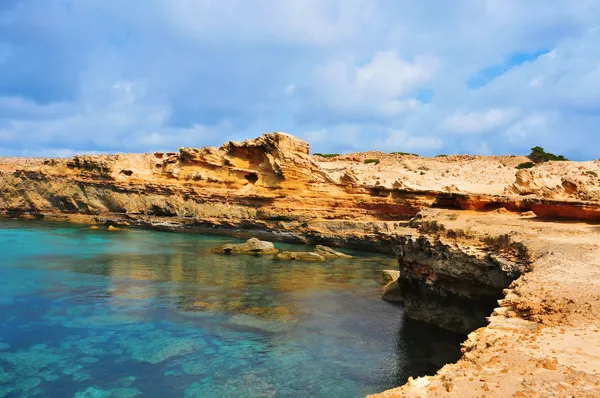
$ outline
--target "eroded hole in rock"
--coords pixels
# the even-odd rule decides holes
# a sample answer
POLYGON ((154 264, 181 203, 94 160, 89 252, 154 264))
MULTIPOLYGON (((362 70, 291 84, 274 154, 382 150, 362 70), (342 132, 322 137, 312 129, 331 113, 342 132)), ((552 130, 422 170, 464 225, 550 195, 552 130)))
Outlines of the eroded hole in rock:
POLYGON ((254 184, 257 182, 259 178, 257 173, 250 173, 244 176, 247 181, 253 184, 254 184))
POLYGON ((128 176, 130 176, 134 173, 132 172, 134 171, 125 169, 120 171, 120 174, 128 176))

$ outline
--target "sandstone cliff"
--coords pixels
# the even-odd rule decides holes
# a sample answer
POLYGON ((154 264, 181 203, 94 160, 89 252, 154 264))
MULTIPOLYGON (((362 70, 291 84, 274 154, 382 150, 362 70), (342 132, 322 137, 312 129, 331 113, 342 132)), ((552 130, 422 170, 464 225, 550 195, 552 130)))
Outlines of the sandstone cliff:
MULTIPOLYGON (((53 217, 84 215, 91 221, 138 224, 187 225, 237 227, 244 223, 274 230, 290 231, 287 221, 303 225, 324 220, 371 222, 408 220, 429 206, 487 211, 502 208, 521 212, 531 210, 542 217, 559 217, 585 219, 600 219, 598 200, 600 181, 593 176, 600 172, 600 162, 545 164, 530 170, 517 171, 514 167, 525 159, 518 157, 456 156, 433 158, 375 152, 342 156, 330 159, 310 155, 309 144, 285 133, 270 133, 253 140, 226 143, 220 148, 181 148, 178 153, 160 153, 136 155, 109 155, 87 156, 13 164, 5 160, 0 171, 0 211, 16 216, 53 217), (365 163, 365 159, 379 159, 379 164, 365 163)), ((374 232, 377 224, 368 227, 374 232)))

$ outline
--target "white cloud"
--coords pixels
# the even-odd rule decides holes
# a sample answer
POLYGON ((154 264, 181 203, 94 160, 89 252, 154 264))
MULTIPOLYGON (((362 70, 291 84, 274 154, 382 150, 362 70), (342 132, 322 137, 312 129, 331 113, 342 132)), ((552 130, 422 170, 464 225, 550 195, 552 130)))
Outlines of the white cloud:
POLYGON ((0 7, 0 127, 1 153, 29 149, 29 153, 70 149, 78 151, 143 151, 169 146, 218 144, 228 139, 255 136, 264 131, 288 130, 312 141, 319 152, 355 150, 396 145, 398 150, 457 152, 487 150, 525 154, 532 145, 541 145, 573 157, 598 157, 600 114, 600 2, 557 0, 458 0, 450 2, 424 2, 417 0, 255 0, 137 0, 65 1, 28 0, 0 7), (469 78, 488 73, 489 82, 475 90, 468 87, 469 78), (516 59, 543 50, 546 54, 517 66, 516 59))
POLYGON ((212 1, 182 0, 159 1, 164 14, 183 35, 192 37, 200 42, 242 42, 250 44, 275 42, 298 45, 332 45, 341 41, 358 37, 376 10, 377 3, 370 0, 346 0, 342 2, 335 0, 256 0, 250 3, 244 0, 212 1))
POLYGON ((342 119, 363 118, 388 118, 395 117, 419 107, 420 102, 412 96, 412 92, 433 79, 437 66, 437 61, 434 57, 426 56, 418 56, 411 62, 401 58, 395 51, 383 51, 375 54, 370 61, 362 66, 356 65, 356 61, 352 59, 331 61, 317 68, 308 84, 307 88, 315 102, 308 104, 308 111, 318 113, 313 107, 322 104, 325 111, 333 113, 342 119))
POLYGON ((522 142, 527 139, 529 135, 534 134, 540 132, 540 130, 544 131, 546 126, 546 118, 538 114, 533 114, 535 115, 528 116, 518 121, 507 129, 505 133, 509 140, 514 141, 518 141, 522 142))
POLYGON ((514 119, 519 114, 518 110, 510 109, 495 108, 482 112, 456 113, 449 116, 443 122, 445 128, 457 133, 472 134, 478 134, 504 125, 514 119))
POLYGON ((436 136, 412 136, 404 131, 391 130, 381 144, 381 149, 388 151, 427 151, 442 148, 443 146, 443 140, 436 136))

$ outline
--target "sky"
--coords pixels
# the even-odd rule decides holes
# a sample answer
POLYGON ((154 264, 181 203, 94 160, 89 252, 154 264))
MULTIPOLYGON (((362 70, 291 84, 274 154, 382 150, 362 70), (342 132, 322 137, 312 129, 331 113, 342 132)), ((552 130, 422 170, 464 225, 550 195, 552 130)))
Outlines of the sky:
POLYGON ((77 153, 144 152, 219 145, 227 141, 254 138, 266 132, 285 131, 310 142, 313 152, 338 153, 372 150, 413 152, 428 156, 440 154, 527 154, 534 145, 579 160, 600 158, 600 0, 110 0, 0 0, 0 156, 70 156, 77 153))

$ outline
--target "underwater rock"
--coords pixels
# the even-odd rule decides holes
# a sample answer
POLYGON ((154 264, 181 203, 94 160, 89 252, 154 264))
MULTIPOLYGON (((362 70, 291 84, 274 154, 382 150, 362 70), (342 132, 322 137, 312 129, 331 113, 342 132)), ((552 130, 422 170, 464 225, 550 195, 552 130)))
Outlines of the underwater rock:
POLYGON ((325 257, 317 253, 311 252, 293 252, 285 251, 277 255, 277 258, 281 260, 289 260, 310 261, 325 261, 325 257))
POLYGON ((136 388, 119 388, 108 390, 102 390, 96 387, 92 386, 83 391, 77 392, 74 397, 77 398, 106 398, 115 397, 130 398, 142 395, 140 391, 136 388))
POLYGON ((217 253, 234 254, 277 254, 278 250, 275 248, 273 243, 265 241, 262 241, 256 238, 250 238, 247 242, 240 244, 227 244, 217 248, 212 249, 211 252, 217 253))
POLYGON ((315 249, 315 252, 323 257, 328 258, 352 258, 352 256, 347 254, 336 251, 329 247, 321 245, 317 245, 315 249))

